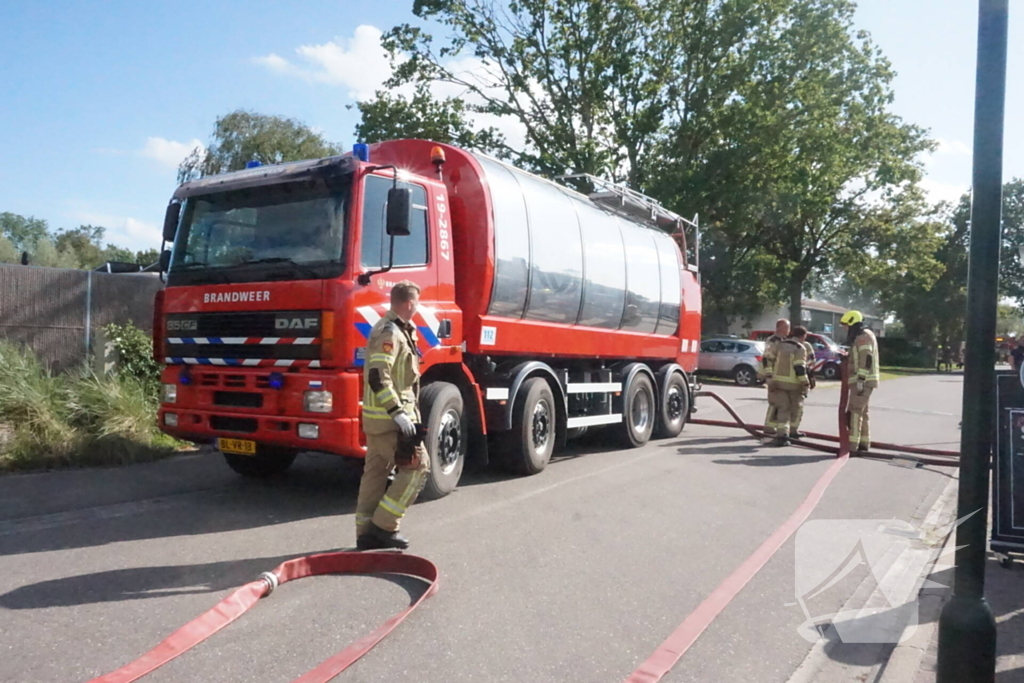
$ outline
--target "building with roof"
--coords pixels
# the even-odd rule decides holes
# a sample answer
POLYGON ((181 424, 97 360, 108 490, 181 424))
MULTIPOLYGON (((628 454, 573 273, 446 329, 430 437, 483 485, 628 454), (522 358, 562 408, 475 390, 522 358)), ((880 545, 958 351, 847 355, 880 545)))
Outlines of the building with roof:
MULTIPOLYGON (((826 302, 810 299, 802 299, 801 321, 792 323, 804 325, 809 331, 833 338, 839 343, 846 341, 838 338, 842 335, 842 329, 839 323, 841 317, 849 309, 826 302)), ((789 306, 781 306, 775 310, 767 310, 752 318, 736 318, 729 327, 729 334, 746 337, 751 330, 773 330, 776 322, 780 318, 789 318, 789 306)), ((879 336, 884 336, 884 320, 863 310, 867 326, 879 336)))

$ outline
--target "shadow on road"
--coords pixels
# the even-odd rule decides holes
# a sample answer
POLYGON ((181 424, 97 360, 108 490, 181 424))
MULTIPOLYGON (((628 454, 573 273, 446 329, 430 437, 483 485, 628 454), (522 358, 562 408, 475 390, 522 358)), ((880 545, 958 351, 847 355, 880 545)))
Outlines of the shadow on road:
MULTIPOLYGON (((808 454, 806 455, 758 455, 746 456, 737 460, 727 460, 721 459, 713 460, 714 464, 729 465, 740 465, 756 467, 777 467, 809 464, 827 460, 835 460, 835 456, 826 454, 808 454)), ((721 452, 728 453, 726 450, 721 452)))
MULTIPOLYGON (((236 588, 256 579, 262 572, 271 570, 295 556, 282 556, 189 565, 146 567, 106 571, 46 581, 20 587, 0 597, 0 607, 15 610, 48 608, 182 595, 213 593, 236 588)), ((386 574, 372 575, 395 584, 407 592, 411 601, 415 601, 427 589, 423 581, 409 576, 386 574)))

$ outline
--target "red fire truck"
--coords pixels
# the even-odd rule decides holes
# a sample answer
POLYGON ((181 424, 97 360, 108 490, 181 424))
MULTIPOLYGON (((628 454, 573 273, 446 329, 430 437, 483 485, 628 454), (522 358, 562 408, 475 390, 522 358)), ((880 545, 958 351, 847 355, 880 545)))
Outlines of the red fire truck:
POLYGON ((408 279, 423 288, 416 318, 422 374, 421 409, 432 467, 423 495, 439 497, 456 488, 467 457, 498 461, 525 475, 540 472, 563 441, 598 426, 625 446, 642 446, 653 436, 678 435, 690 412, 700 333, 701 299, 697 263, 697 226, 636 192, 587 176, 567 179, 592 192, 587 196, 480 154, 422 140, 398 140, 361 146, 345 156, 250 168, 191 181, 178 187, 167 210, 163 238, 173 246, 161 256, 168 283, 157 299, 154 339, 157 357, 165 364, 159 422, 164 431, 183 440, 216 444, 231 467, 243 475, 264 476, 286 470, 300 451, 318 451, 359 458, 366 452, 360 424, 364 348, 372 326, 386 311, 390 287, 408 279))

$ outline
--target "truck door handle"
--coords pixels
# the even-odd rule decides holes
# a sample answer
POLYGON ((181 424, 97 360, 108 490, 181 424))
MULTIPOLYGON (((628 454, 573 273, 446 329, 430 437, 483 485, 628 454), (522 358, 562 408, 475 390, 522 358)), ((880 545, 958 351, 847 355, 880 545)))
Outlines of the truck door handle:
POLYGON ((440 320, 439 325, 437 336, 440 339, 446 339, 451 338, 452 334, 452 325, 450 320, 440 320))

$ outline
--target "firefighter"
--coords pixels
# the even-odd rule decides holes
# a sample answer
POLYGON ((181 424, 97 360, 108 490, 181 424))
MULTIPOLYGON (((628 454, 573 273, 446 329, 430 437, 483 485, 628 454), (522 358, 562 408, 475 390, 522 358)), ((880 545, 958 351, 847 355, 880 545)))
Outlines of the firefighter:
POLYGON ((393 287, 390 294, 391 310, 373 326, 367 345, 364 377, 362 423, 368 445, 355 513, 358 549, 407 548, 410 542, 398 532, 400 521, 417 497, 424 483, 430 461, 420 438, 417 442, 418 428, 419 358, 415 328, 411 320, 418 306, 420 289, 413 282, 403 281, 393 287), (397 466, 397 472, 389 487, 388 478, 397 466))
POLYGON ((873 390, 878 387, 880 376, 880 364, 877 341, 873 332, 864 325, 864 317, 859 311, 851 310, 842 316, 840 324, 848 328, 847 345, 850 349, 849 361, 855 384, 851 389, 848 412, 850 431, 850 449, 864 453, 870 449, 869 402, 873 390))
POLYGON ((778 344, 772 376, 769 382, 769 390, 774 389, 775 410, 774 419, 777 433, 769 445, 782 446, 787 444, 790 431, 789 424, 796 416, 796 412, 807 392, 809 384, 806 365, 806 350, 801 342, 792 337, 788 337, 778 344))
POLYGON ((775 333, 766 340, 759 377, 766 382, 768 397, 768 408, 765 419, 764 430, 765 436, 763 442, 766 446, 773 442, 778 433, 777 416, 779 398, 771 380, 774 372, 774 367, 779 345, 784 340, 790 335, 790 322, 786 319, 778 319, 775 328, 775 333))
MULTIPOLYGON (((791 339, 799 342, 804 347, 806 356, 806 367, 808 382, 808 390, 816 389, 816 381, 814 376, 815 356, 814 348, 807 340, 807 329, 801 326, 797 326, 792 329, 791 339)), ((804 436, 799 430, 803 415, 804 400, 807 394, 802 394, 800 398, 790 423, 789 433, 790 439, 798 439, 804 436)))

